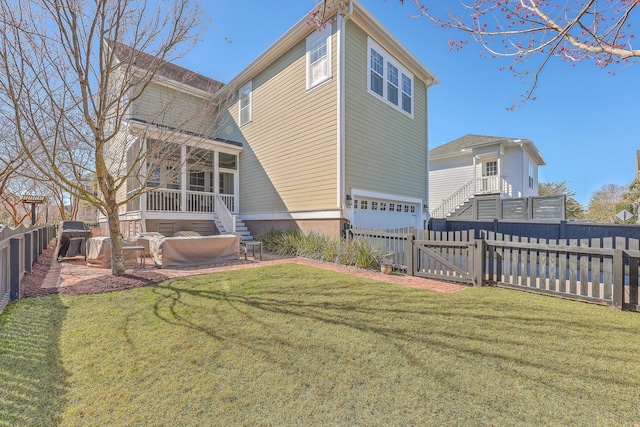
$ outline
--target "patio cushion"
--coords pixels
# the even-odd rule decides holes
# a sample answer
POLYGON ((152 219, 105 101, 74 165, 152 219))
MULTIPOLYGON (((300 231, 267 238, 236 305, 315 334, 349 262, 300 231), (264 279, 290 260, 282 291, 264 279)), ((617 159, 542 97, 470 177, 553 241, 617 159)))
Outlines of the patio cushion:
POLYGON ((158 232, 143 232, 135 235, 135 240, 138 246, 141 246, 145 248, 145 253, 147 256, 151 256, 151 253, 149 243, 151 240, 165 237, 164 235, 158 232))

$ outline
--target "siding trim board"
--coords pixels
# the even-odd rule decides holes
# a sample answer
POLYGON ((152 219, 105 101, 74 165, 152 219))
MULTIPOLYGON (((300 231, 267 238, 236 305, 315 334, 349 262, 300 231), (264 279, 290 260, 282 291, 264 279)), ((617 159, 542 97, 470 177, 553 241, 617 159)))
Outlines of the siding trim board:
POLYGON ((270 213, 252 214, 240 215, 241 219, 245 221, 272 220, 287 220, 292 219, 296 220, 311 219, 343 219, 342 210, 328 210, 326 211, 291 212, 278 212, 270 213))

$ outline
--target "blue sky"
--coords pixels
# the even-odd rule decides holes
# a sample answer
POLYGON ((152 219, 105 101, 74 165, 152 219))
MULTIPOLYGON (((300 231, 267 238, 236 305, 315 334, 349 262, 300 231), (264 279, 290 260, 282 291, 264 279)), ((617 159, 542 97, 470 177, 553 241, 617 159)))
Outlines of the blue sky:
MULTIPOLYGON (((537 99, 514 111, 506 111, 527 88, 522 81, 507 71, 498 70, 510 62, 487 58, 479 44, 470 44, 460 51, 449 52, 448 42, 456 33, 436 28, 425 19, 408 17, 418 11, 410 0, 403 5, 397 0, 360 0, 362 4, 441 81, 429 91, 429 139, 430 149, 469 133, 531 139, 538 147, 547 163, 540 169, 540 181, 568 181, 581 203, 586 204, 592 192, 607 183, 627 184, 635 178, 635 151, 640 148, 640 64, 618 69, 614 75, 589 63, 571 65, 554 59, 543 71, 536 95, 537 99)), ((200 43, 178 64, 226 83, 314 7, 314 0, 279 0, 275 2, 260 0, 203 0, 210 24, 200 43)))

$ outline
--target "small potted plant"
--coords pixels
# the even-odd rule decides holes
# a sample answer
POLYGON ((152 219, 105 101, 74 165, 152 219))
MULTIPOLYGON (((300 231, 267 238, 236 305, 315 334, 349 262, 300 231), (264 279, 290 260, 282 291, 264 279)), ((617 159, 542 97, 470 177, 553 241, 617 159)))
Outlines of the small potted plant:
POLYGON ((381 273, 385 274, 389 274, 392 272, 393 258, 393 254, 386 254, 388 255, 384 256, 380 262, 380 265, 381 273))

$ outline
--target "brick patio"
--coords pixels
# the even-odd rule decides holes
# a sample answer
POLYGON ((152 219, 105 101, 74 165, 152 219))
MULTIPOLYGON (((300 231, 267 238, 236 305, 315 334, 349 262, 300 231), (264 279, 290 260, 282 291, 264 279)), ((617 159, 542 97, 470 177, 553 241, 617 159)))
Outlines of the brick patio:
MULTIPOLYGON (((165 268, 160 270, 153 267, 151 259, 147 259, 146 268, 138 265, 126 271, 130 272, 143 270, 160 272, 169 278, 180 277, 199 274, 205 274, 289 263, 294 263, 386 282, 406 286, 449 294, 464 290, 467 286, 399 274, 386 275, 376 271, 367 270, 330 263, 326 263, 299 257, 280 257, 265 253, 263 260, 253 259, 243 260, 200 266, 176 268, 165 268)), ((110 275, 112 270, 88 266, 82 257, 65 259, 61 262, 54 261, 42 285, 43 288, 67 287, 89 279, 110 275)))

